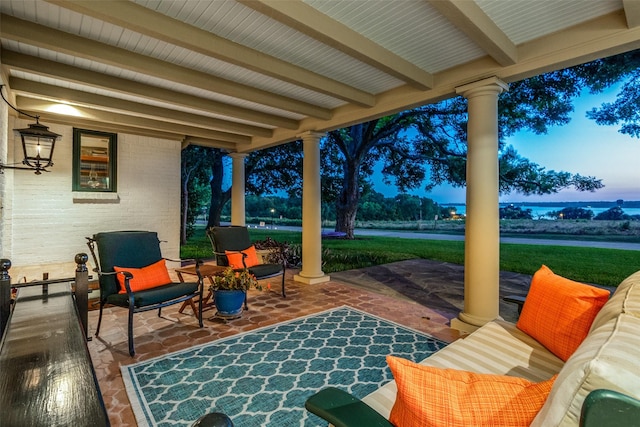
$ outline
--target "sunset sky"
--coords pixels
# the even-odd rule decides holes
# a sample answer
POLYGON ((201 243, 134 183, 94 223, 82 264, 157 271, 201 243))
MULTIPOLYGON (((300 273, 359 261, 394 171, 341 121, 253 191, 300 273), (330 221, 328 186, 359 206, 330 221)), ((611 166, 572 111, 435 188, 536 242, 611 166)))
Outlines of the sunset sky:
MULTIPOLYGON (((620 134, 617 126, 600 126, 585 116, 586 111, 605 102, 615 101, 618 87, 598 95, 592 95, 587 92, 575 103, 575 110, 571 121, 568 125, 551 128, 547 135, 535 135, 529 132, 520 132, 506 142, 512 145, 521 155, 549 170, 564 171, 580 174, 584 176, 594 176, 602 180, 605 187, 595 192, 579 192, 572 189, 546 196, 524 196, 516 193, 500 196, 500 202, 574 201, 585 201, 640 200, 640 139, 620 134)), ((446 186, 439 186, 427 194, 423 189, 411 191, 411 194, 428 197, 440 203, 465 203, 465 189, 446 186)), ((385 187, 379 179, 375 179, 375 190, 390 198, 398 192, 392 187, 385 187)))

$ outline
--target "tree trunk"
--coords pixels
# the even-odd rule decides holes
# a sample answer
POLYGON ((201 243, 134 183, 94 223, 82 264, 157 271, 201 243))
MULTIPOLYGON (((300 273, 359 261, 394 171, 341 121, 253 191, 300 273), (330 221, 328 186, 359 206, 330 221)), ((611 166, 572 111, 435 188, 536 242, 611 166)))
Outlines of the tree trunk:
POLYGON ((227 200, 225 200, 222 188, 224 173, 222 160, 223 156, 221 152, 217 151, 214 155, 210 164, 212 176, 210 183, 211 193, 211 204, 209 210, 207 228, 220 225, 220 218, 222 209, 227 200))
POLYGON ((187 242, 187 227, 188 217, 187 219, 188 211, 189 194, 188 189, 188 179, 184 179, 182 183, 182 211, 180 235, 180 244, 184 246, 187 242))
POLYGON ((347 161, 345 165, 344 183, 339 197, 336 202, 336 226, 335 231, 346 233, 346 239, 354 239, 354 233, 356 217, 360 195, 359 181, 360 163, 353 161, 347 161))

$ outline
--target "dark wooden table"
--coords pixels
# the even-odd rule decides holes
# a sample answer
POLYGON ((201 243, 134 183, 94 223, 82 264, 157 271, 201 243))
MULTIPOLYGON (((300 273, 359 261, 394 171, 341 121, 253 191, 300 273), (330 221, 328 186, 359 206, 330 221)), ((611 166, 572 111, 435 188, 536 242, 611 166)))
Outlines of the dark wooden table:
MULTIPOLYGON (((200 267, 200 272, 202 276, 207 278, 212 285, 213 283, 213 277, 221 274, 227 267, 220 266, 209 264, 202 264, 200 267)), ((180 281, 185 282, 183 275, 192 275, 197 276, 195 265, 194 265, 176 269, 175 271, 180 281)), ((214 306, 211 301, 213 293, 208 289, 203 300, 203 311, 214 306)), ((187 306, 190 306, 195 315, 197 311, 195 304, 197 300, 194 303, 193 298, 184 302, 180 308, 178 313, 182 313, 187 306)))
POLYGON ((85 340, 85 333, 81 324, 69 283, 49 284, 48 294, 43 294, 41 287, 20 288, 3 340, 0 344, 0 425, 16 427, 25 426, 109 426, 109 422, 85 340))

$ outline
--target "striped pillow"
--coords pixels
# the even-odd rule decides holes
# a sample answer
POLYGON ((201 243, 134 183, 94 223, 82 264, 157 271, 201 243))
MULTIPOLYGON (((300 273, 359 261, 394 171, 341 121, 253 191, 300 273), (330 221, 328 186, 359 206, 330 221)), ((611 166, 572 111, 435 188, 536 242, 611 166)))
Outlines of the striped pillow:
POLYGON ((389 420, 393 425, 405 427, 420 427, 443 426, 451 427, 490 426, 512 427, 529 425, 545 402, 556 377, 539 383, 534 383, 518 377, 484 374, 425 366, 388 355, 387 360, 396 381, 398 392, 389 420))

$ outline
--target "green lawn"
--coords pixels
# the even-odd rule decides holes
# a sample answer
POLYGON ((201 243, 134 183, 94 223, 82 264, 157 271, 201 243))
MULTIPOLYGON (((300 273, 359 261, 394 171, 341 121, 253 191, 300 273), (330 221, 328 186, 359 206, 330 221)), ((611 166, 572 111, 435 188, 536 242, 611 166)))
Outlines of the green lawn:
MULTIPOLYGON (((530 245, 500 244, 500 270, 528 274, 532 274, 543 264, 549 266, 554 272, 577 281, 612 286, 616 286, 627 276, 640 269, 640 254, 636 251, 578 247, 530 245)), ((464 243, 456 241, 445 241, 363 236, 353 240, 323 240, 323 270, 327 273, 382 264, 414 258, 430 259, 460 264, 464 264, 464 243)), ((181 250, 181 257, 186 258, 212 258, 213 254, 210 243, 204 234, 204 229, 199 227, 195 234, 181 250)), ((253 241, 260 240, 270 237, 278 241, 299 244, 301 240, 301 232, 257 229, 250 229, 250 234, 253 241)))

